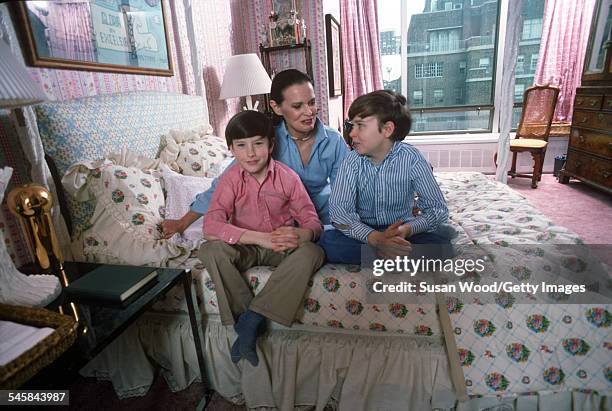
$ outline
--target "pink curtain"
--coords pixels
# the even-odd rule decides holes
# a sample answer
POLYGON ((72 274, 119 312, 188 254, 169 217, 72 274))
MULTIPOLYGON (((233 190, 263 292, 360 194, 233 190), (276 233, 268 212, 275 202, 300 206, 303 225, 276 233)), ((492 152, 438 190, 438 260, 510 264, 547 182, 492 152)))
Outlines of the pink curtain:
POLYGON ((377 0, 340 0, 342 48, 344 83, 343 89, 344 99, 344 111, 345 115, 355 98, 366 93, 383 88, 380 56, 377 0))
POLYGON ((544 13, 543 26, 539 58, 535 78, 536 84, 552 84, 560 87, 560 93, 556 108, 554 121, 571 121, 575 91, 580 85, 595 0, 547 0, 544 13))

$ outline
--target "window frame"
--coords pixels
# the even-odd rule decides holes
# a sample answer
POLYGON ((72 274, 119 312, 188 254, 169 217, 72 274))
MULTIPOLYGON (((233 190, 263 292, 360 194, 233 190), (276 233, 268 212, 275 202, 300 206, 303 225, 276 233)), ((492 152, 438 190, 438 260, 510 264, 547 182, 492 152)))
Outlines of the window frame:
MULTIPOLYGON (((498 0, 496 44, 493 48, 492 62, 488 68, 495 67, 491 74, 491 104, 470 105, 466 104, 449 106, 421 107, 412 110, 416 114, 446 112, 469 112, 474 111, 478 113, 482 110, 490 112, 488 125, 486 129, 478 130, 467 130, 463 129, 430 131, 411 131, 411 135, 426 136, 443 136, 461 134, 484 134, 499 133, 499 110, 494 109, 501 106, 500 93, 494 92, 501 87, 502 58, 497 58, 503 55, 505 40, 507 15, 510 0, 498 0)), ((407 35, 409 24, 407 13, 407 0, 400 0, 401 22, 400 55, 402 67, 401 74, 401 95, 408 95, 408 77, 410 68, 408 66, 408 46, 407 35)), ((429 11, 438 12, 445 10, 429 11)), ((471 68, 466 67, 466 71, 471 68)))

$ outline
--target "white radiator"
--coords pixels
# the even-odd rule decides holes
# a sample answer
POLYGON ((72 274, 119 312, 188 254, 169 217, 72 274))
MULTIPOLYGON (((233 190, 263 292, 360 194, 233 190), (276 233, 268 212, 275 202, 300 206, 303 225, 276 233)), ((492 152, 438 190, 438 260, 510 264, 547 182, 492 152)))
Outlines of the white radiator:
MULTIPOLYGON (((418 143, 414 144, 426 157, 436 171, 477 171, 485 173, 495 173, 496 170, 493 159, 497 149, 497 142, 475 142, 465 143, 459 142, 455 144, 450 143, 440 144, 418 143)), ((546 173, 552 173, 554 165, 554 157, 567 153, 568 137, 555 137, 550 139, 547 150, 543 170, 546 173)), ((529 153, 519 153, 517 160, 517 168, 519 172, 531 172, 533 168, 533 159, 529 153)), ((511 162, 511 156, 508 162, 508 169, 510 168, 511 162)))

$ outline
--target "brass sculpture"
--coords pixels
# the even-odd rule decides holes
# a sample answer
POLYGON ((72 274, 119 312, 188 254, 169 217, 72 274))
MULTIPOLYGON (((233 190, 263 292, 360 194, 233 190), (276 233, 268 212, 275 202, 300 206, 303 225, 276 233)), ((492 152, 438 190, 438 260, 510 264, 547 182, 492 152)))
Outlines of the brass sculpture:
MULTIPOLYGON (((59 276, 62 286, 67 288, 69 281, 63 266, 64 261, 59 242, 52 219, 51 211, 53 206, 53 199, 51 194, 43 185, 32 183, 23 186, 14 188, 8 195, 7 204, 12 213, 17 216, 26 235, 28 246, 38 265, 44 271, 53 273, 59 276)), ((79 312, 75 304, 70 302, 70 310, 75 320, 79 322, 80 317, 79 312)), ((87 327, 83 325, 83 334, 87 333, 87 327)), ((63 314, 65 309, 60 305, 59 310, 63 314)))

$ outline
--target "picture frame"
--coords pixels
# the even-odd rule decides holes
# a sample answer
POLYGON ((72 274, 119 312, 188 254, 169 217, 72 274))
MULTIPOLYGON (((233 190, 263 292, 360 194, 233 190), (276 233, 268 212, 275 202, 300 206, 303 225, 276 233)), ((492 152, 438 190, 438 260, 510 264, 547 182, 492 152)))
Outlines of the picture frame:
POLYGON ((173 76, 172 56, 166 20, 167 14, 163 0, 138 0, 127 2, 120 0, 83 0, 61 1, 52 0, 44 2, 28 0, 14 3, 14 13, 20 32, 24 57, 29 66, 39 67, 165 76, 173 76))
POLYGON ((603 80, 610 76, 612 72, 611 47, 612 49, 612 0, 597 0, 593 14, 588 44, 584 63, 583 76, 583 80, 603 80))
POLYGON ((326 14, 325 19, 327 50, 328 75, 329 91, 329 97, 336 97, 342 95, 343 86, 342 47, 340 25, 336 19, 330 14, 326 14))

